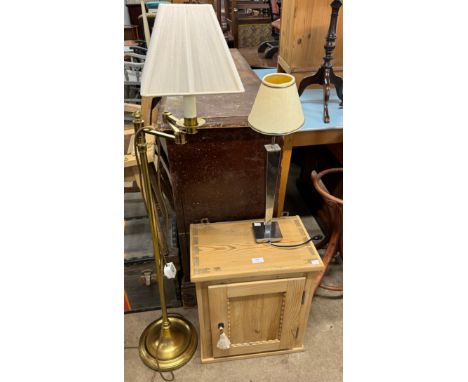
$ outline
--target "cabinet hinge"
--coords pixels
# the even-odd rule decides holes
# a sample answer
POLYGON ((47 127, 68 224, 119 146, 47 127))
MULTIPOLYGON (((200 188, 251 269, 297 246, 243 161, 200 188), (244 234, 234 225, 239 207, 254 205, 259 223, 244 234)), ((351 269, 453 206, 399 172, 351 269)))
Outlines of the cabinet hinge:
POLYGON ((303 305, 305 300, 305 291, 303 291, 301 301, 301 305, 303 305))

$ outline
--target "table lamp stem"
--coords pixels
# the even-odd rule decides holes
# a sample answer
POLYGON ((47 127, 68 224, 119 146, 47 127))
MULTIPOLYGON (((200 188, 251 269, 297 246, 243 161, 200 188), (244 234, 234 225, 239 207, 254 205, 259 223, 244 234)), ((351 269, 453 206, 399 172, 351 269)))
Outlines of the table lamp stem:
POLYGON ((267 166, 266 183, 265 220, 265 234, 271 239, 271 230, 272 220, 274 208, 275 194, 278 175, 278 169, 281 150, 278 144, 270 144, 265 146, 267 154, 267 166))
POLYGON ((266 150, 267 157, 266 158, 266 177, 265 218, 264 222, 258 223, 253 223, 254 234, 256 242, 271 242, 280 241, 282 238, 278 223, 272 221, 274 209, 275 196, 277 183, 280 160, 281 149, 278 144, 273 143, 264 146, 266 150))

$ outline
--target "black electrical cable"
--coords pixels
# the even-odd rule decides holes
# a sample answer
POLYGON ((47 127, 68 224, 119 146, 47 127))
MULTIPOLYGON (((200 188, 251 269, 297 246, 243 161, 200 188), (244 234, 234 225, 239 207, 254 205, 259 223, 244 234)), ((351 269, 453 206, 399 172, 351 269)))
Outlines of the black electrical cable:
POLYGON ((269 244, 275 247, 282 248, 290 248, 299 247, 308 243, 314 239, 311 238, 306 241, 301 243, 295 244, 285 245, 281 245, 275 244, 271 242, 269 242, 269 244))

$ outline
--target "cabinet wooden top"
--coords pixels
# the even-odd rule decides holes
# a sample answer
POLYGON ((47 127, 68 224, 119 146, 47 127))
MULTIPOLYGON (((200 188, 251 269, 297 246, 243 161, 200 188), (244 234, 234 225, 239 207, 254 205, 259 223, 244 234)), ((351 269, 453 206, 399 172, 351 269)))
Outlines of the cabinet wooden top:
MULTIPOLYGON (((191 224, 190 229, 191 282, 196 282, 229 279, 254 276, 260 276, 302 272, 321 271, 324 266, 316 249, 312 242, 302 246, 293 248, 278 248, 266 243, 255 243, 252 227, 252 223, 259 220, 248 220, 244 221, 201 224, 191 224)), ((281 245, 302 243, 310 238, 299 216, 277 218, 284 240, 276 244, 281 245)))
MULTIPOLYGON (((243 93, 224 94, 200 95, 196 97, 197 111, 197 116, 206 120, 206 124, 199 129, 220 128, 249 128, 247 119, 260 86, 261 81, 252 70, 247 62, 237 49, 230 49, 231 54, 237 69, 245 90, 243 93)), ((169 128, 162 122, 162 112, 167 111, 172 113, 178 118, 183 117, 183 97, 179 96, 171 96, 167 97, 163 97, 160 103, 157 124, 157 129, 166 130, 169 128)))

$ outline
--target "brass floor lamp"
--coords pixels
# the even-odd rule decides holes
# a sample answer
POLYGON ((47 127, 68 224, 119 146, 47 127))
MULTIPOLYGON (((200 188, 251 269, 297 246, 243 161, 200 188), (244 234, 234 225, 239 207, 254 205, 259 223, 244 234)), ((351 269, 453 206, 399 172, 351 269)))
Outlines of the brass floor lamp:
POLYGON ((151 323, 142 333, 139 344, 139 353, 142 360, 148 367, 160 371, 171 371, 184 365, 192 358, 197 346, 197 333, 193 325, 181 315, 167 313, 163 280, 162 260, 160 252, 158 231, 160 231, 150 184, 145 134, 153 134, 158 139, 162 138, 174 140, 176 144, 187 144, 187 134, 195 134, 204 121, 196 116, 196 95, 244 92, 243 86, 220 27, 212 6, 208 4, 160 4, 158 11, 143 71, 140 94, 144 97, 183 96, 184 116, 180 120, 169 113, 163 113, 163 121, 172 128, 173 134, 164 133, 145 125, 139 112, 134 112, 135 142, 135 150, 142 179, 143 192, 149 216, 162 313, 162 317, 151 323))
POLYGON ((151 189, 147 155, 146 133, 152 134, 180 141, 182 134, 179 130, 172 135, 161 133, 149 128, 144 127, 140 112, 136 111, 134 115, 135 143, 139 167, 142 178, 143 193, 146 203, 150 223, 157 280, 159 291, 162 314, 161 318, 151 323, 144 331, 140 338, 139 351, 143 362, 152 369, 163 371, 168 371, 178 368, 190 360, 197 347, 197 337, 196 330, 192 324, 180 315, 168 314, 166 305, 163 278, 162 261, 159 246, 159 230, 158 219, 155 213, 155 205, 151 189))

